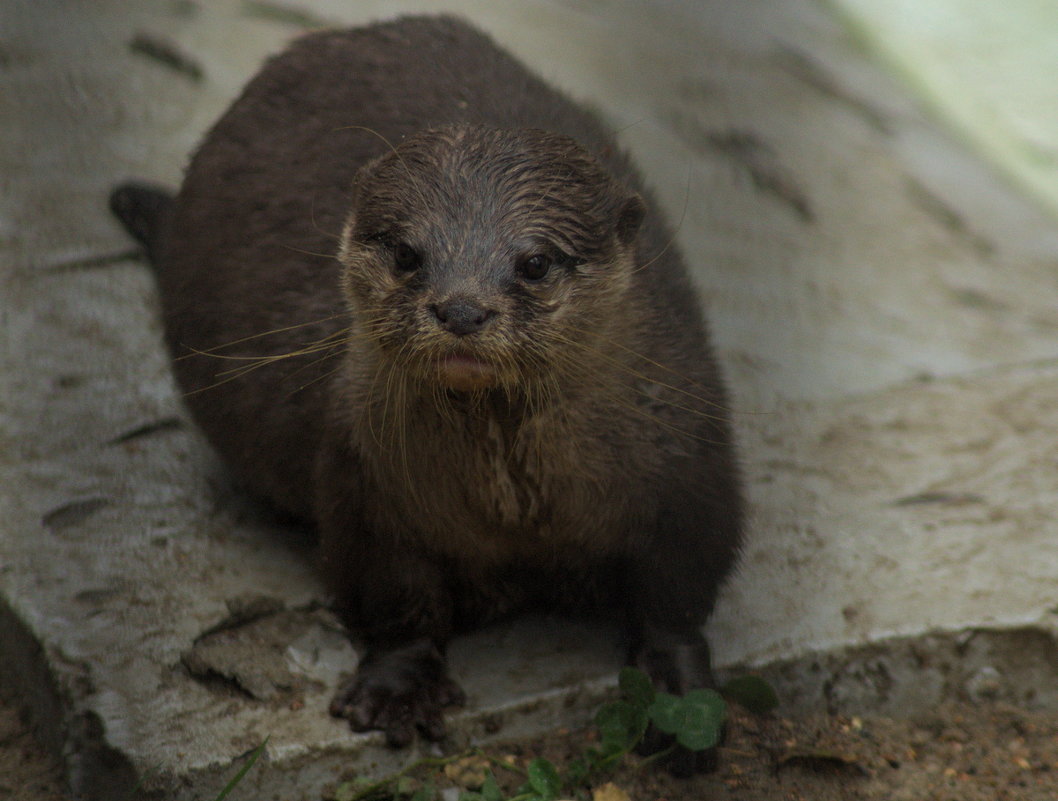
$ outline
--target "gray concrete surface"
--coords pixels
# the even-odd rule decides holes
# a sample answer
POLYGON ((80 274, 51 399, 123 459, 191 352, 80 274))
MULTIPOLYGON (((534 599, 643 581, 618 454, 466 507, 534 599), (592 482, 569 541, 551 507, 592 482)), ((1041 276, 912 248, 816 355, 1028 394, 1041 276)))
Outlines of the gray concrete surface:
MULTIPOLYGON (((129 175, 176 184, 187 153, 264 57, 308 24, 353 23, 406 10, 457 10, 471 16, 550 80, 604 109, 679 224, 679 240, 696 272, 731 383, 754 516, 745 557, 709 628, 720 664, 734 671, 757 666, 776 681, 789 705, 912 710, 951 694, 1006 694, 1040 704, 1058 701, 1055 619, 1058 545, 1052 513, 1058 490, 1051 434, 1058 422, 1058 226, 951 139, 878 67, 822 5, 807 0, 724 2, 524 2, 156 2, 14 0, 0 9, 0 322, 0 677, 27 697, 49 742, 65 756, 70 783, 90 797, 122 799, 141 778, 143 791, 178 799, 211 798, 244 755, 268 736, 266 755, 233 798, 311 798, 344 776, 388 769, 406 758, 326 717, 325 704, 338 676, 355 657, 326 613, 307 555, 234 492, 182 412, 166 367, 150 276, 104 208, 109 185, 129 175), (153 41, 170 44, 185 60, 174 66, 143 54, 153 41)), ((497 628, 457 643, 452 662, 472 701, 454 721, 454 741, 511 734, 582 718, 611 683, 619 657, 612 634, 542 618, 497 628)))

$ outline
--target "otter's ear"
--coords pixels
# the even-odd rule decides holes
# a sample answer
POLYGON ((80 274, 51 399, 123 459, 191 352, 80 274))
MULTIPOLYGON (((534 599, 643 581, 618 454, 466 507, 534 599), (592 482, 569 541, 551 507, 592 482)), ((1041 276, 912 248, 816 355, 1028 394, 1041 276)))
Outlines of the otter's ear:
POLYGON ((617 218, 616 233, 621 244, 627 246, 631 244, 636 236, 646 213, 645 205, 639 195, 632 195, 624 203, 617 218))
POLYGON ((354 202, 358 199, 361 187, 363 186, 367 179, 375 170, 381 162, 382 157, 376 157, 360 167, 356 172, 350 184, 350 195, 354 202))
POLYGON ((364 184, 381 161, 381 157, 378 157, 361 166, 354 175, 348 189, 348 205, 349 209, 343 225, 342 242, 347 243, 351 241, 361 203, 361 195, 364 184))

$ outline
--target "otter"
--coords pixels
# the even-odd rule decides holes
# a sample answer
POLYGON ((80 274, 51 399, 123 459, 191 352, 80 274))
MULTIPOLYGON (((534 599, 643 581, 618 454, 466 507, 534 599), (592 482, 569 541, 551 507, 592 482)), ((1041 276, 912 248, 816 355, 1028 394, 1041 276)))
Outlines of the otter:
POLYGON ((445 668, 445 645, 455 634, 522 610, 543 609, 614 616, 629 632, 630 658, 663 689, 678 693, 713 684, 708 646, 701 629, 738 554, 744 506, 725 390, 697 300, 670 231, 635 168, 596 114, 551 88, 479 31, 456 18, 416 16, 354 29, 306 34, 266 64, 207 135, 190 162, 178 194, 133 181, 114 190, 110 206, 144 247, 156 273, 173 370, 191 413, 230 469, 249 490, 318 529, 321 568, 337 611, 365 650, 352 680, 337 690, 330 709, 358 731, 380 728, 393 746, 444 736, 443 708, 465 700, 445 668))

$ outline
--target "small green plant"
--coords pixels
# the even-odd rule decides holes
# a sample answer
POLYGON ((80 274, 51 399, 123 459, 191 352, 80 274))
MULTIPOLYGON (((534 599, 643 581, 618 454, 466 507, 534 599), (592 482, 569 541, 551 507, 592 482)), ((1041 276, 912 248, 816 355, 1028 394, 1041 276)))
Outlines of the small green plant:
POLYGON ((758 676, 750 675, 745 675, 730 680, 721 687, 721 694, 726 698, 735 701, 752 713, 760 715, 768 713, 777 707, 779 703, 778 696, 770 684, 758 676))
POLYGON ((524 770, 475 750, 448 758, 422 760, 389 777, 376 782, 349 783, 339 788, 336 798, 345 801, 391 800, 434 801, 438 794, 431 784, 412 790, 406 782, 409 773, 428 766, 439 767, 475 756, 486 757, 495 768, 521 773, 525 781, 510 795, 505 795, 492 770, 487 771, 481 788, 461 792, 458 801, 553 801, 565 797, 584 797, 589 787, 614 770, 625 756, 638 746, 651 725, 675 739, 671 746, 644 759, 642 765, 663 759, 680 747, 699 752, 715 747, 720 741, 727 712, 725 696, 759 715, 768 712, 778 704, 774 690, 762 679, 750 675, 729 681, 720 691, 696 688, 682 697, 656 690, 647 675, 636 668, 624 668, 619 675, 620 698, 601 707, 594 718, 600 740, 560 770, 546 758, 537 757, 524 770))
MULTIPOLYGON (((223 801, 243 779, 258 760, 264 751, 270 738, 270 734, 251 752, 246 762, 215 798, 214 801, 223 801)), ((150 776, 158 772, 160 767, 156 766, 145 773, 127 795, 129 801, 137 798, 150 776)))
POLYGON ((619 677, 620 699, 605 705, 596 714, 595 723, 600 735, 600 747, 588 749, 584 756, 568 765, 567 774, 571 785, 586 785, 615 768, 622 758, 638 746, 651 724, 664 733, 674 736, 674 743, 668 748, 648 758, 650 762, 664 758, 681 746, 693 751, 708 750, 719 743, 726 717, 726 704, 720 694, 713 690, 693 690, 683 697, 656 691, 650 679, 640 670, 628 667, 622 670, 619 677))
POLYGON ((215 801, 223 801, 243 779, 252 768, 264 751, 269 738, 267 736, 255 750, 251 754, 247 761, 238 772, 225 786, 217 796, 215 801))

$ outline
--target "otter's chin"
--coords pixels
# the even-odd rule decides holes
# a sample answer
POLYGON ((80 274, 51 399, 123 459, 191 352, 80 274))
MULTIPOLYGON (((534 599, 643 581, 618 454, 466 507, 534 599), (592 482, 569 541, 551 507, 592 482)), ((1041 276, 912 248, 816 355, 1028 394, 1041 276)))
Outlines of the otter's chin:
POLYGON ((437 360, 437 375, 439 383, 451 389, 461 392, 479 391, 496 387, 499 383, 499 372, 494 365, 471 356, 463 354, 449 354, 437 360))

